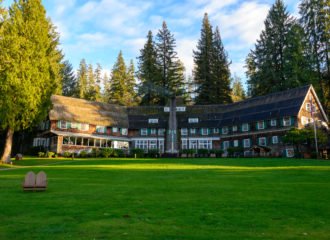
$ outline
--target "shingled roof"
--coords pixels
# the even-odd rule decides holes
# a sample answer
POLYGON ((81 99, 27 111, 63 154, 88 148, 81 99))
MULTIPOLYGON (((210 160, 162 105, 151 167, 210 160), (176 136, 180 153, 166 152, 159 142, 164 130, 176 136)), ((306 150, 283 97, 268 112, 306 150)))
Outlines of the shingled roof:
POLYGON ((104 126, 113 126, 128 127, 128 120, 126 107, 116 105, 97 102, 89 101, 81 99, 74 98, 61 96, 57 95, 53 95, 51 99, 53 107, 49 115, 50 120, 64 120, 73 122, 77 122, 86 123, 104 126))

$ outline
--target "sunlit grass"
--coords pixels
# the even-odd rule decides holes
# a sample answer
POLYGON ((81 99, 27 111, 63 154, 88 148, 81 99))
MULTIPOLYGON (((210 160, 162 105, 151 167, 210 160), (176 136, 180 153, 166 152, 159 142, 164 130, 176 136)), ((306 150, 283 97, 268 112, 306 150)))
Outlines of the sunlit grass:
POLYGON ((328 239, 330 226, 330 161, 279 159, 74 159, 32 159, 26 158, 18 164, 14 163, 15 170, 0 171, 0 184, 2 204, 0 206, 0 239, 154 239, 158 240, 175 239, 328 239), (25 173, 31 170, 37 172, 41 170, 47 172, 49 185, 47 191, 42 193, 25 193, 20 189, 25 173))

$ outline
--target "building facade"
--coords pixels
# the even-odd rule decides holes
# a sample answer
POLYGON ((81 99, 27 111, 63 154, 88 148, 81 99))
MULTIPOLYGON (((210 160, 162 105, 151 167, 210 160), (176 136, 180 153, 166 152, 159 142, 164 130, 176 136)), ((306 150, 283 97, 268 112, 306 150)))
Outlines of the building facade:
POLYGON ((177 153, 184 149, 222 149, 225 155, 230 147, 239 147, 244 149, 244 156, 252 155, 254 147, 268 148, 273 156, 291 155, 294 147, 283 144, 282 138, 288 130, 294 127, 301 128, 315 121, 327 128, 328 119, 312 86, 305 86, 298 88, 254 98, 239 102, 225 105, 219 105, 187 106, 171 104, 167 106, 146 106, 126 107, 54 95, 52 99, 53 107, 49 114, 49 119, 40 126, 42 131, 34 141, 34 146, 45 146, 51 151, 58 153, 70 152, 89 151, 94 148, 119 148, 128 150, 134 148, 144 149, 147 153, 150 149, 156 149, 161 153, 177 153))

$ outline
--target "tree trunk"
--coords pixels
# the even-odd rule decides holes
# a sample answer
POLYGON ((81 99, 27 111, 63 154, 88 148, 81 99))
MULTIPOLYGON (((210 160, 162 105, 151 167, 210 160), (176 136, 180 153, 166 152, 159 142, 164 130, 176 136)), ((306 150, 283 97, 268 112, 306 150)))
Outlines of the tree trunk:
POLYGON ((7 130, 5 146, 3 154, 1 160, 4 163, 8 163, 10 162, 10 158, 12 149, 12 145, 13 141, 14 130, 9 127, 7 130))

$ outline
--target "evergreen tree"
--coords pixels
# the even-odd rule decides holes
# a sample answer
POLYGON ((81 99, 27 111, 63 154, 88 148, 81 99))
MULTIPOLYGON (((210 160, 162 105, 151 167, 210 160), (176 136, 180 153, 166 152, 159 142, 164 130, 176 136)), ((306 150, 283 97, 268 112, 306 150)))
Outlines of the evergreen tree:
POLYGON ((197 49, 196 51, 193 51, 195 67, 194 72, 194 80, 197 86, 196 95, 197 93, 196 102, 198 104, 207 104, 211 102, 211 95, 209 91, 214 87, 213 84, 211 70, 212 66, 213 42, 213 34, 212 27, 209 21, 207 13, 205 13, 203 20, 201 32, 201 36, 198 42, 197 49))
POLYGON ((72 66, 69 61, 64 61, 62 64, 62 68, 61 72, 62 78, 62 95, 67 96, 75 96, 77 93, 77 83, 76 79, 72 66))
POLYGON ((87 97, 88 93, 88 68, 85 59, 83 59, 80 61, 79 68, 77 73, 77 77, 78 89, 77 96, 82 99, 84 99, 87 97))
POLYGON ((249 91, 252 96, 262 95, 295 87, 305 84, 310 76, 307 65, 308 65, 304 56, 305 52, 302 36, 298 26, 293 18, 289 16, 285 6, 281 0, 277 0, 271 8, 265 21, 265 28, 262 32, 259 39, 255 45, 255 49, 251 51, 246 60, 248 70, 247 71, 249 91))
POLYGON ((103 102, 108 102, 110 98, 111 82, 110 78, 107 73, 104 73, 103 78, 103 85, 104 87, 102 96, 103 102))
POLYGON ((220 34, 218 27, 217 26, 214 35, 213 40, 214 40, 213 44, 212 59, 211 65, 212 87, 210 90, 211 100, 209 103, 220 104, 231 103, 232 101, 230 94, 231 94, 230 83, 230 76, 229 63, 227 57, 227 53, 226 53, 221 39, 220 34))
POLYGON ((98 63, 97 62, 97 66, 94 73, 95 83, 95 97, 96 101, 101 101, 102 99, 101 95, 101 91, 102 75, 101 77, 102 73, 102 68, 100 64, 98 63))
POLYGON ((135 74, 135 69, 134 65, 133 60, 131 60, 128 68, 127 71, 125 84, 126 88, 124 99, 125 99, 126 106, 132 106, 137 104, 137 97, 135 89, 136 85, 135 74))
POLYGON ((172 35, 167 27, 166 22, 163 22, 162 27, 159 31, 157 35, 157 41, 156 45, 157 55, 157 63, 161 72, 160 90, 161 88, 163 93, 160 93, 160 98, 159 105, 165 105, 168 99, 167 95, 169 94, 178 96, 183 94, 184 84, 182 74, 182 66, 179 61, 177 57, 177 52, 174 50, 176 46, 175 40, 173 35, 172 35))
POLYGON ((246 96, 241 80, 238 76, 234 75, 233 79, 232 80, 232 91, 231 96, 234 102, 245 100, 246 96))
POLYGON ((87 92, 85 96, 85 98, 86 100, 95 101, 97 100, 96 91, 96 86, 94 74, 93 65, 91 64, 89 64, 87 68, 87 92))
POLYGON ((122 53, 122 51, 120 51, 119 56, 118 54, 117 60, 113 67, 112 72, 111 79, 111 83, 108 102, 116 104, 125 105, 126 103, 124 98, 126 91, 127 67, 126 69, 126 67, 122 53))
POLYGON ((61 65, 62 55, 58 48, 59 44, 58 35, 50 21, 46 16, 46 12, 40 0, 20 0, 15 2, 10 6, 8 19, 3 24, 3 32, 0 41, 0 119, 1 128, 7 131, 5 148, 2 157, 3 162, 8 161, 10 157, 13 137, 14 132, 26 129, 43 120, 47 115, 51 103, 50 99, 51 95, 60 91, 61 79, 61 65))
POLYGON ((140 105, 157 105, 160 101, 160 97, 155 86, 160 86, 161 77, 160 70, 157 64, 157 54, 151 30, 149 31, 147 37, 147 42, 145 43, 144 48, 140 50, 140 55, 138 58, 138 77, 141 82, 138 92, 141 99, 140 105))
POLYGON ((300 7, 300 11, 301 17, 300 21, 303 27, 305 34, 309 47, 309 56, 311 56, 311 64, 312 68, 315 73, 317 81, 317 84, 314 85, 324 105, 327 109, 329 114, 330 110, 330 58, 329 54, 330 50, 330 15, 329 11, 330 7, 330 0, 302 0, 300 7))

